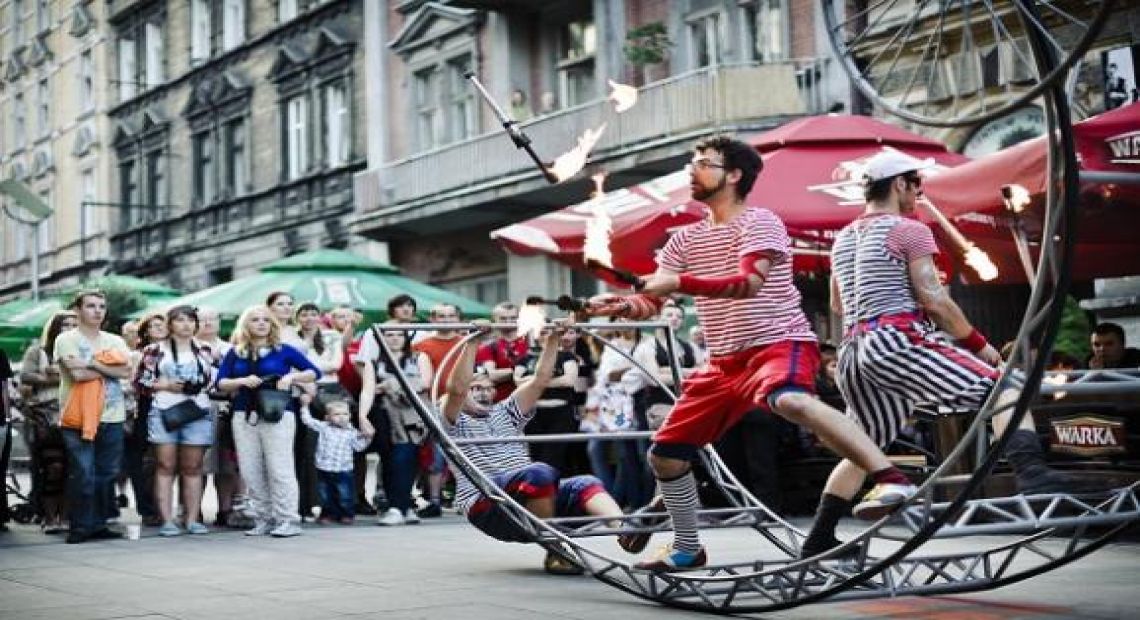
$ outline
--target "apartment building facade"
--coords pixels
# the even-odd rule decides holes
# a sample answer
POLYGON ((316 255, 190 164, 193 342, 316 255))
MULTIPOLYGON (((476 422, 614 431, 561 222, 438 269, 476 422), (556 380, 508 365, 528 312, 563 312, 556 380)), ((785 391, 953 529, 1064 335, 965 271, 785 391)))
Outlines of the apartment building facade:
POLYGON ((606 126, 593 152, 591 170, 605 170, 607 190, 626 186, 679 170, 695 139, 716 132, 755 133, 802 114, 849 109, 847 82, 824 60, 826 41, 818 36, 819 16, 812 0, 553 0, 541 3, 505 0, 401 1, 365 4, 367 115, 388 120, 368 128, 368 169, 356 175, 357 207, 350 230, 386 244, 393 263, 415 277, 490 303, 534 293, 589 292, 598 286, 592 277, 545 259, 509 257, 488 237, 490 230, 588 199, 592 184, 584 175, 553 186, 501 130, 500 123, 464 75, 471 70, 499 104, 521 122, 539 155, 548 161, 573 146, 584 131, 606 126), (641 86, 639 104, 619 116, 607 100, 610 80, 641 86))
POLYGON ((38 263, 37 284, 44 290, 58 289, 103 272, 107 266, 108 242, 107 213, 97 206, 110 199, 112 188, 111 133, 106 111, 110 104, 109 67, 113 59, 106 29, 106 6, 99 2, 63 2, 47 0, 5 0, 0 5, 0 177, 19 182, 54 212, 42 220, 21 209, 11 197, 0 196, 0 301, 27 294, 32 287, 33 261, 38 263), (38 262, 31 256, 38 250, 38 262))
POLYGON ((108 17, 114 48, 116 85, 109 117, 114 132, 107 144, 114 156, 115 207, 111 223, 109 268, 118 273, 151 277, 189 291, 245 276, 277 258, 319 247, 348 247, 350 238, 343 223, 353 210, 352 174, 363 167, 365 158, 361 0, 111 0, 108 17))

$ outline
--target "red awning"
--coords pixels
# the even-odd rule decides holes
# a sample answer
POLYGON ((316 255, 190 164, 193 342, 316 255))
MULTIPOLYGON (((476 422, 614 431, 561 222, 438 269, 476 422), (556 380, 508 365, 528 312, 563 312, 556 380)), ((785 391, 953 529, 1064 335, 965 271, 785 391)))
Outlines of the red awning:
MULTIPOLYGON (((947 151, 943 144, 866 116, 829 115, 799 119, 747 140, 761 152, 765 166, 746 202, 751 205, 767 207, 782 217, 795 241, 795 269, 802 274, 827 270, 828 235, 857 217, 863 207, 859 180, 863 161, 884 149, 894 148, 919 158, 933 158, 942 168, 964 162, 966 157, 947 151)), ((602 200, 614 223, 610 245, 615 266, 641 274, 655 270, 654 255, 676 228, 696 222, 705 215, 705 206, 691 200, 688 173, 679 171, 636 186, 608 193, 602 200)), ((574 267, 581 267, 585 224, 592 214, 594 202, 590 201, 494 231, 491 236, 513 253, 521 255, 545 254, 574 267)))
MULTIPOLYGON (((1029 237, 1034 262, 1037 256, 1047 185, 1047 150, 1045 139, 1040 137, 974 160, 931 177, 924 183, 925 193, 978 246, 990 253, 999 266, 1001 282, 1025 281, 1025 274, 1018 261, 1009 229, 1012 219, 1001 198, 1002 185, 1019 184, 1028 190, 1033 200, 1020 217, 1029 237)), ((1078 280, 1140 274, 1140 246, 1136 242, 1136 231, 1140 229, 1140 185, 1121 185, 1084 182, 1081 187, 1080 219, 1077 223, 1078 249, 1072 276, 1078 280)), ((1140 104, 1132 104, 1091 118, 1074 125, 1076 148, 1082 171, 1140 174, 1140 104)))

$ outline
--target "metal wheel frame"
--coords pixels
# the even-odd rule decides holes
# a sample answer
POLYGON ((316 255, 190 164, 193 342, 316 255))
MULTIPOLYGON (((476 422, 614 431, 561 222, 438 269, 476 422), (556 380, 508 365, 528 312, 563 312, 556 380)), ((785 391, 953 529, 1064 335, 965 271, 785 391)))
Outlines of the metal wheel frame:
MULTIPOLYGON (((981 99, 982 110, 950 118, 920 114, 886 100, 858 67, 852 53, 836 31, 845 25, 837 23, 837 5, 844 4, 847 0, 821 0, 826 28, 833 52, 857 89, 875 104, 895 116, 922 125, 938 127, 966 127, 992 121, 1024 106, 1045 94, 1052 84, 1060 80, 1079 62, 1091 47, 1113 8, 1115 0, 1103 0, 1100 8, 1089 21, 1086 31, 1067 54, 1047 68, 1038 65, 1038 75, 1045 75, 1025 91, 994 108, 986 109, 984 94, 981 99)), ((1011 0, 1014 9, 1024 25, 1028 16, 1041 24, 1032 0, 1011 0)), ((995 0, 935 0, 947 11, 947 5, 954 3, 977 3, 989 11, 993 19, 998 19, 995 0)), ((886 43, 900 46, 909 41, 896 41, 897 34, 886 43)), ((919 14, 929 0, 919 0, 921 4, 914 13, 919 14)), ((921 61, 924 61, 931 41, 928 37, 921 61)), ((906 88, 914 88, 917 71, 906 88)), ((890 9, 899 0, 877 0, 890 3, 890 9)), ((909 37, 914 23, 913 18, 907 27, 909 37)), ((1040 35, 1036 27, 1026 31, 1040 35)), ((978 92, 984 92, 984 84, 979 87, 978 92)), ((940 19, 938 27, 940 32, 942 24, 940 19)))

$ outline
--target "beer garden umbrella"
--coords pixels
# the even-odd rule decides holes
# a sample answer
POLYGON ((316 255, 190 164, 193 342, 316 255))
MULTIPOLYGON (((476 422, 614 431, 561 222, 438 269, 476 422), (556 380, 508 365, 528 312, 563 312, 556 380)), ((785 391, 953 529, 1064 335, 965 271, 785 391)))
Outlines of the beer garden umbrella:
POLYGON ((385 320, 388 299, 400 294, 408 294, 415 300, 421 318, 426 318, 431 307, 440 303, 451 303, 460 307, 466 318, 486 318, 492 309, 482 303, 401 275, 398 268, 347 252, 333 249, 321 249, 292 256, 262 267, 259 273, 183 296, 171 301, 171 304, 184 304, 211 308, 219 312, 228 331, 243 310, 251 305, 263 303, 271 292, 280 291, 290 294, 297 302, 312 301, 325 310, 344 304, 361 310, 369 321, 385 320))
POLYGON ((109 275, 87 281, 77 286, 66 289, 57 295, 46 297, 37 302, 26 298, 14 300, 0 306, 0 346, 11 358, 20 355, 29 342, 39 336, 43 326, 57 312, 65 308, 74 292, 84 289, 117 289, 137 292, 144 298, 146 305, 142 312, 164 307, 180 295, 180 291, 136 277, 119 275, 109 275))

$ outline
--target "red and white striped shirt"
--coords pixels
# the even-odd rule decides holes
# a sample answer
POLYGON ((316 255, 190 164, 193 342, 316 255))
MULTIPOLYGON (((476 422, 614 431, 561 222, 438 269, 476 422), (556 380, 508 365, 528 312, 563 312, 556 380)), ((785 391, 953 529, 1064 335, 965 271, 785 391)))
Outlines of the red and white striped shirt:
POLYGON ((790 241, 783 223, 772 211, 760 208, 748 208, 727 224, 714 224, 710 218, 682 229, 672 236, 657 257, 659 267, 678 273, 686 272, 701 277, 725 277, 738 275, 742 257, 747 254, 763 253, 769 256, 772 262, 767 279, 755 296, 747 299, 696 298, 698 320, 704 331, 710 353, 714 356, 726 355, 748 348, 786 340, 815 341, 816 337, 801 308, 801 297, 793 282, 790 241))

